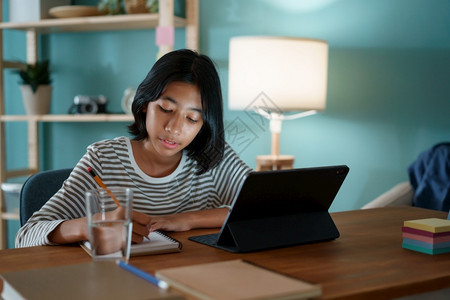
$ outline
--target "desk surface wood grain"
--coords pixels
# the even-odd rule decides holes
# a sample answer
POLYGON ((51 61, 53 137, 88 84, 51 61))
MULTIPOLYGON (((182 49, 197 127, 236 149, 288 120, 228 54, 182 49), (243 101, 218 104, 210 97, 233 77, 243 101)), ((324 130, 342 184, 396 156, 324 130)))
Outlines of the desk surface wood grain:
MULTIPOLYGON (((217 232, 219 229, 197 230, 187 231, 169 234, 183 243, 183 249, 181 253, 164 254, 131 258, 130 263, 152 273, 163 268, 242 258, 263 266, 322 286, 324 299, 362 299, 385 299, 436 290, 450 287, 450 253, 433 256, 407 250, 401 248, 401 226, 405 220, 433 217, 446 218, 447 213, 411 207, 389 207, 382 208, 333 213, 332 216, 342 236, 333 241, 243 254, 229 253, 225 251, 206 246, 187 240, 188 236, 217 232)), ((0 251, 0 274, 4 272, 89 261, 90 257, 77 245, 70 246, 51 246, 4 250, 0 251)))

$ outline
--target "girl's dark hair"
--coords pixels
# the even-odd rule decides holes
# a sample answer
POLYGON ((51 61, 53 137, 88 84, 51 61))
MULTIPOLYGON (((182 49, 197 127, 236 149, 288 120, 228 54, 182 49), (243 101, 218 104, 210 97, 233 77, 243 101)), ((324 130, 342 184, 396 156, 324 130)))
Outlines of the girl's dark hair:
POLYGON ((188 152, 189 156, 195 159, 198 163, 199 168, 196 174, 201 174, 214 167, 222 160, 224 152, 223 106, 220 80, 214 64, 210 58, 205 55, 200 54, 191 50, 182 49, 167 53, 158 60, 153 66, 143 81, 137 89, 135 97, 132 104, 132 112, 134 116, 134 123, 128 127, 129 132, 134 136, 134 140, 143 140, 147 138, 148 134, 146 128, 146 114, 144 111, 150 101, 156 101, 171 82, 184 82, 195 85, 199 88, 203 113, 203 126, 192 142, 185 148, 188 152))

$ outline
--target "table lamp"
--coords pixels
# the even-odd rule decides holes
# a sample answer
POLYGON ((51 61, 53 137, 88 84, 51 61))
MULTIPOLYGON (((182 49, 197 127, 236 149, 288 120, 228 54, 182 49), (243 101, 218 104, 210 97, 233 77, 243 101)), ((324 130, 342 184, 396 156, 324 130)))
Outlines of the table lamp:
POLYGON ((289 155, 280 155, 279 145, 282 121, 294 119, 310 115, 325 109, 326 105, 328 54, 328 44, 324 41, 320 40, 289 37, 251 36, 247 37, 235 37, 230 40, 229 51, 229 66, 228 105, 230 110, 241 110, 254 111, 270 120, 270 129, 272 137, 271 146, 271 155, 257 156, 257 170, 292 168, 294 157, 289 155))

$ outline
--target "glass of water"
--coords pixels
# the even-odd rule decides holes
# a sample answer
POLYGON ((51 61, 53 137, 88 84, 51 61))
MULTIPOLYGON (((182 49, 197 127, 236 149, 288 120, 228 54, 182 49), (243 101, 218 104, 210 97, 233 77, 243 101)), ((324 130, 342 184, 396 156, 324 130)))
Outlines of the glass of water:
POLYGON ((112 261, 120 260, 128 262, 130 254, 131 239, 132 233, 132 218, 133 196, 133 192, 130 188, 115 187, 111 188, 102 188, 86 191, 86 208, 89 239, 84 245, 89 251, 94 261, 112 261))

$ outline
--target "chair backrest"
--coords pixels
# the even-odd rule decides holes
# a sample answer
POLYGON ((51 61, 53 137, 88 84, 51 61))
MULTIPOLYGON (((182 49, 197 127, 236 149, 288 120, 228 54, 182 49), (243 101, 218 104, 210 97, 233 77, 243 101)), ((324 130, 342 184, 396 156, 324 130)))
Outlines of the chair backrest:
POLYGON ((40 209, 61 187, 63 183, 69 176, 72 170, 71 167, 67 169, 63 169, 44 171, 35 174, 28 178, 23 185, 20 195, 20 223, 22 227, 32 215, 36 211, 40 209))

